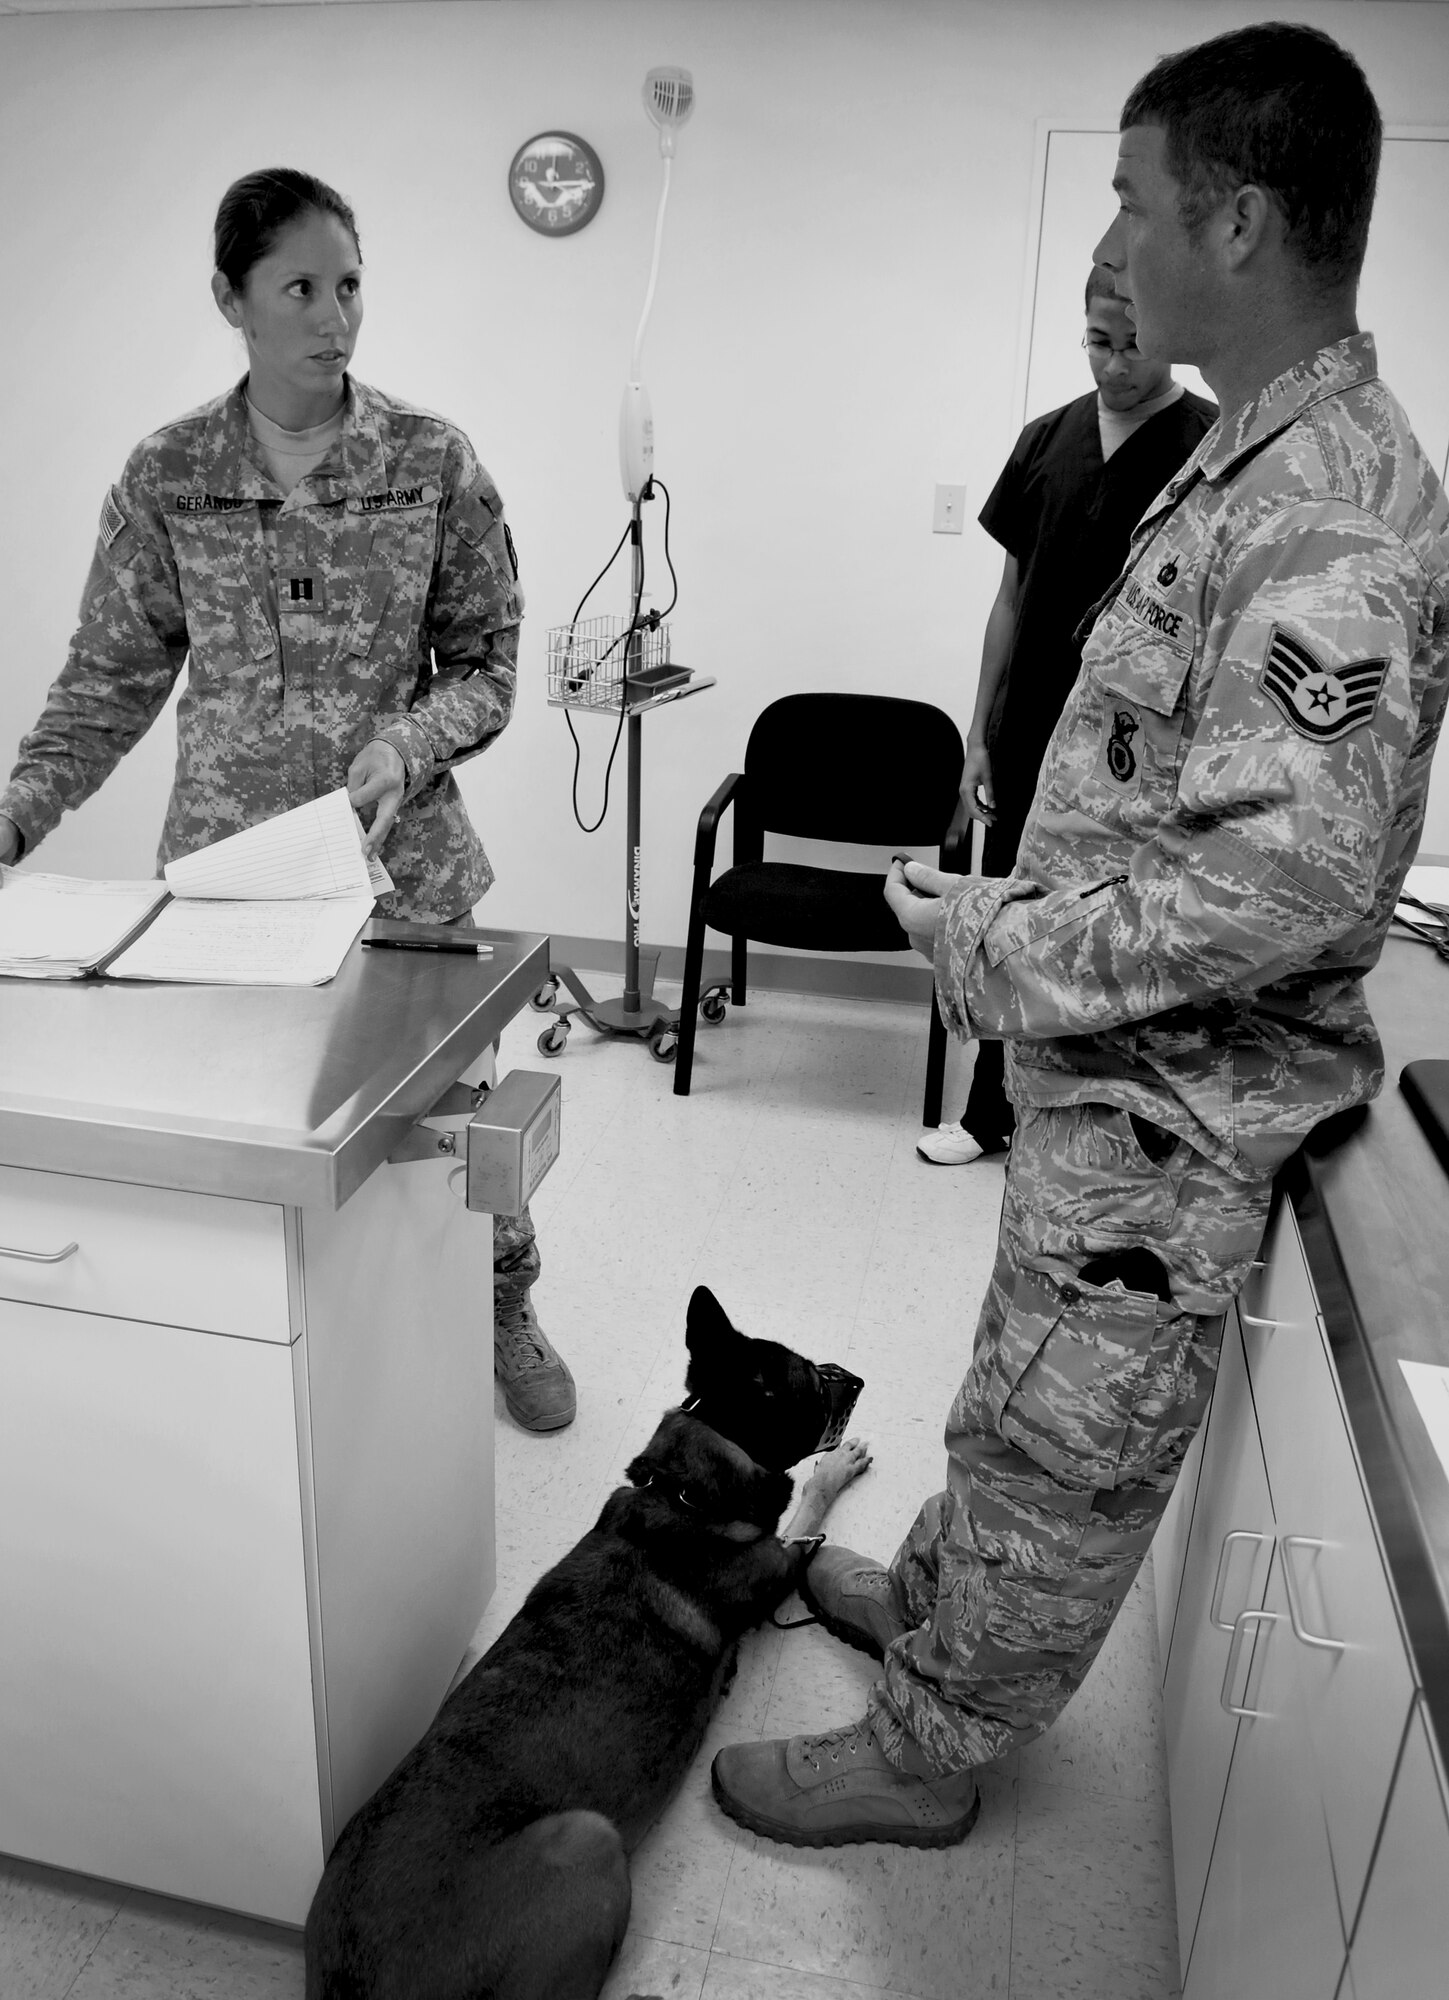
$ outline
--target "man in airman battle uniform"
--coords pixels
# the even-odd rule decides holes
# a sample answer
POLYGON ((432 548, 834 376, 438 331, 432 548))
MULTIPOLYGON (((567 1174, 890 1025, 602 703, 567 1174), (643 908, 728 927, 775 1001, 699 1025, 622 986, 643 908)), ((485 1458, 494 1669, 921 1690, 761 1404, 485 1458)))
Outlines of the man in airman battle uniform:
POLYGON ((1123 573, 1096 609, 1078 681, 1052 739, 1014 872, 1003 880, 949 877, 911 862, 886 888, 906 930, 933 958, 941 1008, 959 1034, 1003 1038, 1017 1120, 993 1271, 968 1372, 947 1421, 947 1486, 926 1503, 889 1566, 828 1546, 811 1563, 807 1591, 828 1628, 885 1660, 864 1718, 840 1730, 722 1750, 713 1777, 723 1807, 758 1833, 803 1845, 878 1839, 932 1846, 963 1838, 979 1809, 972 1770, 1041 1734, 1085 1677, 1146 1551, 1211 1392, 1225 1315, 1260 1244, 1273 1173, 1319 1120, 1378 1092, 1383 1056, 1362 992, 1416 846, 1449 677, 1449 505, 1353 318, 1382 130, 1358 64, 1316 29, 1263 23, 1163 59, 1125 104, 1116 180, 1122 210, 1096 251, 1128 305, 1143 353, 1198 364, 1225 414, 1139 523, 1123 573))

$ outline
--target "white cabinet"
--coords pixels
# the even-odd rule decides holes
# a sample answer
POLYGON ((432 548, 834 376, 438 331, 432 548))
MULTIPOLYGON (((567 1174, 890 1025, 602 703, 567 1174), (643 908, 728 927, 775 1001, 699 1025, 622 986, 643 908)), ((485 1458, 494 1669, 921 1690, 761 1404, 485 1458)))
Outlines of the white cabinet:
POLYGON ((1352 2000, 1421 2000, 1444 1991, 1449 1979, 1449 1812, 1444 1781, 1421 1704, 1415 1703, 1368 1890, 1351 1945, 1352 2000))
POLYGON ((323 1855, 290 1347, 0 1300, 0 1850, 113 1876, 129 1851, 144 1857, 141 1872, 170 1893, 254 1911, 295 1911, 299 1884, 314 1878, 323 1855))
POLYGON ((1357 1913, 1413 1694, 1413 1680, 1393 1598, 1291 1210, 1285 1203, 1275 1232, 1255 1317, 1244 1335, 1270 1485, 1298 1690, 1332 1855, 1345 1937, 1357 1913))
POLYGON ((1317 1774, 1297 1677, 1296 1649, 1288 1619, 1283 1567, 1276 1554, 1263 1607, 1239 1617, 1217 1703, 1221 1712, 1234 1711, 1237 1733, 1183 1994, 1194 2000, 1244 2000, 1251 1994, 1279 2000, 1332 2000, 1342 1970, 1345 1951, 1317 1774))
POLYGON ((304 1209, 0 1167, 0 1851, 284 1922, 301 1923, 333 1836, 427 1725, 457 1668, 492 1589, 492 1225, 448 1190, 449 1160, 380 1167, 340 1210, 304 1209))
POLYGON ((1208 1425, 1202 1424, 1191 1441, 1176 1482, 1153 1541, 1152 1575, 1161 1659, 1165 1668, 1170 1655, 1172 1635, 1177 1614, 1187 1541, 1190 1534, 1199 1485, 1203 1451, 1208 1425))
POLYGON ((279 1204, 222 1199, 189 1192, 0 1165, 0 1298, 283 1343, 292 1338, 284 1244, 284 1210, 279 1204))
MULTIPOLYGON (((1230 1315, 1225 1330, 1219 1372, 1205 1434, 1196 1506, 1186 1548, 1175 1624, 1165 1644, 1164 1703, 1180 1952, 1185 1966, 1191 1952, 1238 1722, 1219 1705, 1234 1624, 1241 1613, 1261 1607, 1268 1578, 1272 1544, 1270 1501, 1242 1346, 1234 1315, 1230 1315)), ((1168 1571, 1154 1544, 1154 1568, 1168 1571)))
MULTIPOLYGON (((1164 1696, 1184 2000, 1237 2000, 1254 1993, 1284 2000, 1333 2000, 1365 1986, 1357 1958, 1347 1971, 1348 1943, 1389 1862, 1376 1848, 1415 1691, 1412 1670, 1291 1207, 1277 1209, 1258 1268, 1229 1320, 1190 1513, 1153 1550, 1164 1661, 1164 1696)), ((1408 1861, 1426 1912, 1449 1905, 1449 1865, 1428 1846, 1408 1861)), ((1376 1990, 1415 1999, 1433 1988, 1386 1985, 1376 1990)))

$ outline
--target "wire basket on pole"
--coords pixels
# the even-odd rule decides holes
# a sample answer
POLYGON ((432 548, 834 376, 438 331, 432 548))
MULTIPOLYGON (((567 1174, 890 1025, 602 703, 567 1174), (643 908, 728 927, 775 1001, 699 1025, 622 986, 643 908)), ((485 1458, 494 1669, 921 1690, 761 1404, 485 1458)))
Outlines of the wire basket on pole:
MULTIPOLYGON (((671 625, 665 622, 652 629, 643 618, 634 627, 626 617, 600 616, 549 629, 548 636, 548 673, 547 696, 550 703, 586 709, 618 711, 624 703, 625 681, 637 682, 641 676, 652 677, 671 664, 671 625)), ((650 681, 646 677, 638 691, 646 695, 650 681)))

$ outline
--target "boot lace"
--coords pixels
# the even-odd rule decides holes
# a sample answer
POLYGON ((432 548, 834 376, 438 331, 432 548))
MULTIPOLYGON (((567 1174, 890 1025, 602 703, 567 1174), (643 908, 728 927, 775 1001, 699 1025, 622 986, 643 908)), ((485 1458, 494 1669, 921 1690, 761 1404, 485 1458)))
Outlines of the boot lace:
POLYGON ((822 1768, 824 1758, 828 1756, 832 1764, 839 1764, 843 1755, 852 1759, 864 1748, 873 1746, 873 1736, 868 1720, 862 1720, 805 1738, 801 1747, 802 1758, 817 1772, 822 1768))
POLYGON ((508 1365, 512 1368, 547 1365, 550 1356, 545 1346, 541 1329, 525 1304, 513 1304, 505 1307, 498 1318, 497 1331, 505 1346, 508 1365))

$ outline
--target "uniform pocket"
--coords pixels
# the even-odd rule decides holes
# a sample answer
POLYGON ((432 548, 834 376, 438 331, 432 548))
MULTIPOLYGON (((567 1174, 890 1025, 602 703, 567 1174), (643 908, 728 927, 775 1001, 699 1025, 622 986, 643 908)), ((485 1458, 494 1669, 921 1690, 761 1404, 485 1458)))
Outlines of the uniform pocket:
POLYGON ((390 567, 369 567, 359 597, 358 608, 345 642, 346 652, 355 657, 363 657, 370 653, 393 590, 394 570, 390 567))
POLYGON ((1158 1321, 1177 1322, 1185 1317, 1151 1295, 1057 1280, 1031 1269, 1019 1272, 1003 1328, 986 1365, 982 1401, 1001 1436, 1068 1487, 1086 1490, 1109 1488, 1137 1470, 1123 1458, 1133 1418, 1150 1376, 1156 1373, 1158 1321))
POLYGON ((259 665, 277 660, 278 632, 258 592, 245 556, 252 551, 233 525, 232 515, 186 514, 170 518, 168 525, 179 574, 192 659, 192 675, 212 671, 223 678, 234 660, 238 636, 250 658, 259 665))
POLYGON ((1098 713, 1097 752, 1086 778, 1088 786, 1123 801, 1143 798, 1154 810, 1165 806, 1174 791, 1185 715, 1183 695, 1192 659, 1155 638, 1124 613, 1118 613, 1085 672, 1098 713))

